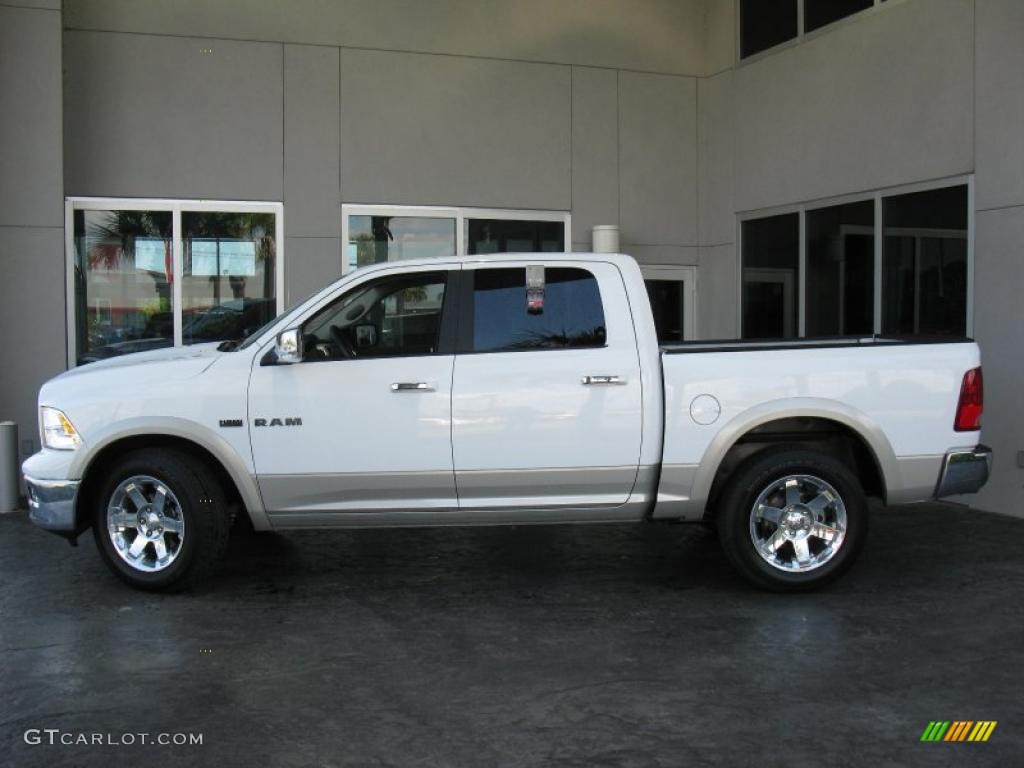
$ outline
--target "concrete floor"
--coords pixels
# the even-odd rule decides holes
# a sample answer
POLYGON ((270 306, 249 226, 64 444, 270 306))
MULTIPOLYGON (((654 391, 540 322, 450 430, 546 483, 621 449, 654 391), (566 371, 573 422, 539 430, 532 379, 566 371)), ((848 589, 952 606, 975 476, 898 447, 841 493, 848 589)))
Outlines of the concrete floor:
POLYGON ((608 766, 777 765, 797 766, 1022 765, 1024 751, 1024 520, 936 505, 878 511, 862 560, 841 582, 818 594, 781 596, 752 591, 731 572, 710 532, 695 526, 617 526, 371 531, 268 535, 234 541, 223 574, 192 594, 155 596, 129 590, 107 573, 88 537, 77 550, 28 524, 23 513, 0 516, 0 745, 7 765, 182 765, 608 766), (76 733, 194 732, 204 734, 202 747, 27 746, 22 736, 27 728, 56 728, 76 733), (938 719, 998 720, 989 743, 919 743, 927 722, 938 719))

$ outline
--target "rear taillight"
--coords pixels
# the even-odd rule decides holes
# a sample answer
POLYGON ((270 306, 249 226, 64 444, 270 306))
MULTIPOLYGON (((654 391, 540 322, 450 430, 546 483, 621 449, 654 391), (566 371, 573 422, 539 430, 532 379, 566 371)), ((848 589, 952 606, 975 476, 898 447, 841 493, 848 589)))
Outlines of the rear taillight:
POLYGON ((978 367, 967 371, 964 375, 953 428, 957 431, 978 431, 981 427, 981 418, 983 411, 983 383, 982 368, 978 367))

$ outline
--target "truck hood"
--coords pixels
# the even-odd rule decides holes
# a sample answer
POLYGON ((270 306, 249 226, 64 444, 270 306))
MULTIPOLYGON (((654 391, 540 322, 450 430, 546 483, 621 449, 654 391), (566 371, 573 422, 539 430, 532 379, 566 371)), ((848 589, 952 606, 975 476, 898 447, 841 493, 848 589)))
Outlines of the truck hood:
POLYGON ((144 391, 139 386, 186 380, 201 374, 226 353, 217 351, 218 342, 204 344, 166 348, 124 355, 83 365, 66 371, 44 384, 40 392, 40 403, 61 407, 61 403, 101 394, 108 398, 138 398, 144 391))

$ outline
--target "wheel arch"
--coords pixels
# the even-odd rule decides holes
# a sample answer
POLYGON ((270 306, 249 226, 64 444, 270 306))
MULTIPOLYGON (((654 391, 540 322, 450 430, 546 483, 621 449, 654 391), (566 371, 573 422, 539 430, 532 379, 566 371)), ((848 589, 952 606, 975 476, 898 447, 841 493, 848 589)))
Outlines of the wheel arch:
POLYGON ((126 453, 145 448, 171 448, 200 459, 217 475, 226 491, 248 516, 256 530, 268 530, 270 526, 257 484, 232 446, 219 436, 198 431, 192 422, 177 423, 178 420, 169 419, 158 423, 149 422, 119 425, 118 429, 93 442, 87 454, 77 456, 72 468, 73 476, 81 478, 76 505, 77 529, 79 533, 89 526, 88 515, 83 515, 103 479, 103 470, 126 453))
POLYGON ((705 517, 713 516, 714 504, 729 476, 743 461, 767 447, 782 444, 815 445, 849 463, 860 478, 867 494, 885 501, 891 490, 899 485, 899 466, 889 441, 879 426, 863 413, 842 403, 811 398, 800 398, 764 403, 735 417, 720 430, 706 451, 696 471, 691 498, 704 512, 705 517), (838 448, 844 440, 850 454, 845 454, 838 448))

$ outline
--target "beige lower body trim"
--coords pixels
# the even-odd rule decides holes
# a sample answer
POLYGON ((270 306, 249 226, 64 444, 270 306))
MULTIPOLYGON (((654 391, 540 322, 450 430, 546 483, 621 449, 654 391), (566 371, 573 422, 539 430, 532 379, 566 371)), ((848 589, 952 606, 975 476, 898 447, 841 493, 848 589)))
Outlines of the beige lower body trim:
POLYGON ((669 519, 698 520, 702 518, 704 511, 704 500, 692 500, 691 495, 699 466, 695 464, 662 465, 657 491, 657 497, 652 515, 653 519, 669 519))
POLYGON ((899 477, 898 483, 890 481, 887 490, 887 504, 896 504, 925 501, 934 498, 944 459, 944 454, 937 455, 897 457, 895 461, 899 477))
POLYGON ((259 486, 268 512, 275 520, 283 514, 306 513, 340 513, 366 511, 406 510, 413 506, 430 510, 458 510, 453 472, 447 471, 360 474, 267 475, 259 477, 259 486))
POLYGON ((626 502, 637 478, 637 466, 605 467, 457 471, 456 478, 460 506, 481 509, 522 508, 546 508, 608 506, 620 506, 626 502))
POLYGON ((639 521, 649 513, 659 468, 655 467, 602 467, 535 470, 464 471, 458 474, 459 499, 449 494, 453 480, 450 472, 268 476, 259 480, 271 523, 274 529, 299 528, 464 525, 489 525, 639 521))

